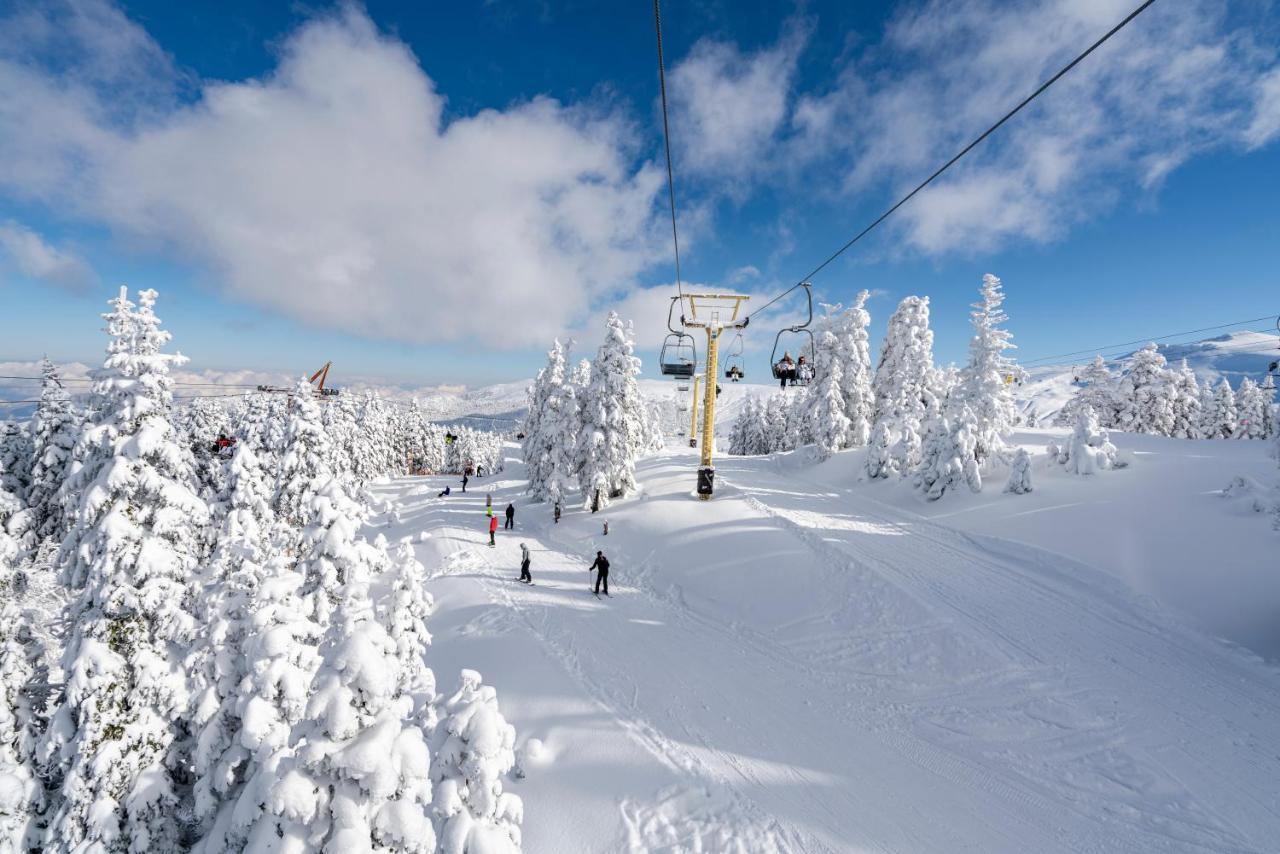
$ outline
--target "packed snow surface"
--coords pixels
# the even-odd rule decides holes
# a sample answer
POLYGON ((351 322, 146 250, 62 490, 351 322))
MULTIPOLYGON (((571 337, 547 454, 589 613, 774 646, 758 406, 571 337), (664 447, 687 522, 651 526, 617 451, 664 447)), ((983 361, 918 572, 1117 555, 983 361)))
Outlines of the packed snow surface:
POLYGON ((1215 639, 1162 594, 1162 573, 1188 583, 1188 596, 1241 584, 1275 622, 1275 590, 1244 564, 1276 553, 1266 519, 1239 513, 1217 492, 1237 474, 1274 479, 1261 443, 1201 442, 1112 436, 1133 466, 1084 478, 1048 472, 1043 443, 1066 434, 1028 431, 1014 438, 1033 452, 1031 494, 984 493, 926 504, 905 485, 856 483, 862 452, 844 452, 817 466, 793 457, 718 457, 716 500, 699 503, 692 495, 693 450, 669 450, 639 463, 640 494, 593 516, 570 501, 558 526, 547 504, 527 504, 517 448, 510 447, 505 471, 437 499, 449 477, 399 478, 374 489, 390 508, 374 522, 390 540, 411 535, 436 599, 430 663, 442 675, 473 666, 501 691, 503 713, 519 735, 515 749, 524 777, 506 784, 525 803, 524 849, 531 852, 758 852, 941 851, 1026 852, 1274 852, 1280 824, 1280 671, 1239 647, 1215 639), (516 527, 488 547, 485 493, 498 507, 514 501, 516 527), (587 568, 599 548, 611 559, 610 598, 593 596, 587 568), (533 586, 517 582, 521 542, 531 549, 533 586))

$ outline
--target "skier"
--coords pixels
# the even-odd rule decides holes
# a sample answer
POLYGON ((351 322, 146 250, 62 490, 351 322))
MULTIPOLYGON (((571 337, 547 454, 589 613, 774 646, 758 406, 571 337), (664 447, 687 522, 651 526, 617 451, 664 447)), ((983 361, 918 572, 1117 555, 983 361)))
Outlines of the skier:
POLYGON ((492 505, 492 497, 491 493, 486 493, 486 509, 491 509, 492 505))
POLYGON ((466 492, 466 488, 468 481, 468 475, 464 472, 461 483, 462 483, 462 492, 464 493, 466 492))
POLYGON ((532 580, 530 569, 530 553, 526 543, 521 543, 520 546, 522 555, 521 564, 521 570, 520 581, 531 584, 532 580))
POLYGON ((509 503, 505 511, 505 522, 504 529, 514 529, 514 521, 515 509, 513 503, 509 503))
POLYGON ((492 547, 496 546, 495 539, 495 533, 497 529, 498 521, 497 517, 491 515, 489 518, 489 533, 490 539, 489 546, 492 547))
POLYGON ((448 497, 451 493, 451 487, 447 486, 440 492, 439 492, 437 497, 448 497))
POLYGON ((603 536, 607 536, 609 532, 609 525, 608 520, 603 520, 603 536))
POLYGON ((555 525, 560 521, 561 513, 561 506, 559 502, 556 502, 554 506, 554 510, 553 512, 555 525))
POLYGON ((592 565, 588 567, 588 571, 597 570, 597 576, 595 584, 594 593, 598 597, 601 591, 602 585, 604 594, 608 597, 608 581, 609 561, 605 557, 601 551, 597 551, 597 555, 595 560, 592 565))

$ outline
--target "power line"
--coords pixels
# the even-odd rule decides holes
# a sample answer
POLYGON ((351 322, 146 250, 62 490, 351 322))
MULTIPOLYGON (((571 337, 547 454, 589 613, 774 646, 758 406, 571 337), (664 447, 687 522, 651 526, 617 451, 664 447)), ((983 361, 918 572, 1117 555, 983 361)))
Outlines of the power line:
POLYGON ((846 243, 792 286, 748 315, 748 319, 768 308, 807 282, 884 221, 908 201, 931 183, 1061 78, 1156 1, 1146 0, 1110 30, 1041 85, 980 135, 846 243))
POLYGON ((1163 335, 1159 336, 1145 337, 1130 341, 1104 345, 1023 361, 1019 363, 1027 366, 1082 354, 1099 353, 1104 350, 1108 350, 1189 335, 1259 322, 1270 319, 1274 316, 1269 314, 1260 317, 1163 335))
POLYGON ((653 0, 660 81, 661 103, 669 196, 677 285, 679 296, 683 302, 681 267, 680 263, 672 161, 665 76, 665 67, 661 23, 660 0, 653 0))

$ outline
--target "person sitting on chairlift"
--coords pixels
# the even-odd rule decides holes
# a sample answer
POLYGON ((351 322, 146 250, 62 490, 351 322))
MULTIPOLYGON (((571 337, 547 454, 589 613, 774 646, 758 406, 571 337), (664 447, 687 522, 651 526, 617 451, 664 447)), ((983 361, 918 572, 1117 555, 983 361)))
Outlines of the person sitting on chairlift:
POLYGON ((788 351, 784 351, 783 357, 775 366, 775 372, 780 380, 782 389, 786 387, 788 380, 792 380, 793 386, 796 374, 795 364, 788 351))
POLYGON ((743 373, 740 367, 736 365, 732 365, 728 371, 728 375, 732 382, 738 382, 743 377, 743 373))
POLYGON ((792 385, 807 385, 813 379, 813 370, 811 365, 807 363, 805 355, 799 356, 795 371, 793 372, 792 385))

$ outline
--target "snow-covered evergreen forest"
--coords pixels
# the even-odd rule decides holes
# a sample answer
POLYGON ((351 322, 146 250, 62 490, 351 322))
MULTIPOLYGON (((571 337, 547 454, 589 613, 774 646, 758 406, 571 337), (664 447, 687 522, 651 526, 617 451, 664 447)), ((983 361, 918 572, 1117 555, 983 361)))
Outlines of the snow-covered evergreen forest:
POLYGON ((503 720, 495 690, 476 672, 433 673, 426 573, 407 544, 361 533, 373 507, 366 487, 391 474, 500 471, 502 436, 428 422, 417 405, 394 404, 375 395, 317 398, 305 380, 290 394, 250 393, 228 406, 212 397, 175 405, 170 370, 183 363, 156 313, 157 292, 122 290, 105 315, 106 355, 83 405, 74 404, 52 363, 44 362, 39 404, 29 422, 5 421, 0 439, 0 548, 3 619, 0 632, 0 851, 308 851, 500 852, 520 850, 522 805, 502 784, 514 761, 514 730, 503 720))

